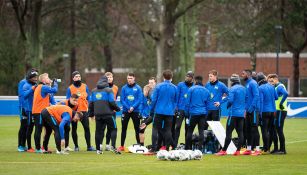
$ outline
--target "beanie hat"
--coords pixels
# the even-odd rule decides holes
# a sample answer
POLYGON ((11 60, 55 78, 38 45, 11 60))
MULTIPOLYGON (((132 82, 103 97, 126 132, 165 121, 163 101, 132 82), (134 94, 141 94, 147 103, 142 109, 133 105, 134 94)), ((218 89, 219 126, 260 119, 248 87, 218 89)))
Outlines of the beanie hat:
POLYGON ((187 77, 189 77, 193 78, 194 77, 194 73, 192 71, 188 71, 186 74, 187 77))
POLYGON ((32 69, 28 71, 26 75, 26 79, 28 80, 34 77, 38 76, 38 73, 36 69, 32 69))

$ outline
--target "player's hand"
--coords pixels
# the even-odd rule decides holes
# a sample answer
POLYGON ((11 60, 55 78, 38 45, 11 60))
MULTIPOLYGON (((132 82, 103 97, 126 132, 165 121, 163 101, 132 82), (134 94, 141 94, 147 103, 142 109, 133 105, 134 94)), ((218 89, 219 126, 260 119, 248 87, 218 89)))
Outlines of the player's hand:
POLYGON ((64 148, 65 148, 65 139, 61 139, 61 147, 64 148))
POLYGON ((214 106, 217 107, 221 106, 220 105, 220 102, 214 102, 214 106))
POLYGON ((140 126, 140 128, 141 130, 145 128, 147 125, 144 123, 143 122, 140 126))
POLYGON ((284 110, 284 106, 281 104, 280 103, 279 108, 282 110, 284 110))

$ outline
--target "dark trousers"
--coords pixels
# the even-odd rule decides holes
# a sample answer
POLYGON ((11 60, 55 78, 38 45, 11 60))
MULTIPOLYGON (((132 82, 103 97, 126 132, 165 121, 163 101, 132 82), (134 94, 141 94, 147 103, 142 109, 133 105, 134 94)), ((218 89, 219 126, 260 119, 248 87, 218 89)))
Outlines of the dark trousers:
POLYGON ((174 143, 175 147, 177 147, 180 135, 181 127, 183 121, 185 121, 184 124, 185 122, 185 137, 184 137, 186 141, 186 136, 188 128, 188 126, 186 122, 187 121, 185 120, 189 117, 185 116, 185 114, 183 110, 180 110, 179 113, 179 115, 175 116, 174 120, 175 134, 175 138, 174 143))
MULTIPOLYGON (((89 123, 89 119, 87 113, 88 112, 82 112, 84 117, 82 121, 81 122, 84 129, 84 134, 87 146, 87 148, 91 147, 91 137, 89 123)), ((77 130, 78 122, 71 122, 72 128, 72 137, 75 147, 79 147, 78 143, 78 139, 77 130)))
POLYGON ((59 125, 57 124, 53 118, 46 109, 44 109, 41 114, 41 117, 43 121, 44 125, 46 129, 46 136, 43 143, 45 150, 48 150, 48 144, 49 140, 52 130, 54 131, 54 135, 55 139, 56 147, 58 151, 61 151, 61 141, 59 129, 59 125))
POLYGON ((112 114, 113 120, 115 123, 115 128, 112 129, 113 128, 110 128, 107 126, 106 140, 106 144, 109 145, 111 138, 111 132, 114 132, 113 130, 115 129, 115 133, 117 136, 117 132, 116 117, 116 113, 114 112, 113 116, 112 114))
POLYGON ((22 108, 20 112, 21 113, 20 116, 20 126, 18 134, 18 146, 22 146, 25 147, 26 139, 27 130, 28 126, 27 122, 28 116, 26 112, 25 112, 23 108, 22 108))
MULTIPOLYGON (((153 127, 158 133, 163 134, 165 139, 164 139, 166 146, 167 150, 169 150, 169 146, 173 144, 173 142, 171 130, 172 126, 173 116, 166 115, 156 114, 153 120, 153 127)), ((152 137, 152 146, 155 151, 159 150, 158 149, 157 143, 158 139, 158 134, 153 134, 152 137)))
MULTIPOLYGON (((157 149, 159 149, 164 143, 164 137, 162 133, 161 132, 159 133, 156 128, 152 127, 152 137, 158 138, 157 139, 157 143, 154 143, 157 145, 157 149)), ((140 129, 140 133, 143 134, 144 134, 146 129, 149 124, 153 123, 153 119, 155 114, 151 114, 148 118, 144 119, 141 123, 146 123, 146 127, 142 129, 140 129)), ((143 144, 145 143, 141 143, 141 145, 143 144)))
POLYGON ((107 115, 103 116, 96 116, 96 125, 95 136, 96 150, 100 150, 100 144, 102 144, 104 136, 104 132, 106 127, 111 130, 110 137, 113 149, 114 147, 115 149, 117 135, 116 130, 116 123, 112 115, 107 116, 107 115))
MULTIPOLYGON (((207 120, 205 121, 220 121, 220 110, 208 110, 207 120)), ((208 130, 208 128, 209 126, 207 122, 205 122, 204 130, 208 130)))
POLYGON ((187 150, 191 150, 192 148, 192 138, 193 132, 196 126, 197 125, 198 125, 199 139, 199 147, 198 149, 202 150, 202 148, 204 141, 204 128, 206 120, 206 116, 205 114, 203 115, 199 115, 191 116, 189 120, 188 129, 186 140, 185 149, 187 150))
MULTIPOLYGON (((277 111, 276 113, 274 125, 275 125, 275 131, 277 134, 276 138, 272 140, 274 140, 274 148, 275 146, 275 142, 276 144, 277 146, 278 144, 278 140, 276 139, 279 139, 280 147, 279 151, 286 151, 285 144, 285 138, 283 130, 284 126, 284 123, 287 115, 287 111, 277 111)), ((275 147, 277 148, 276 151, 278 148, 278 146, 275 147)))
MULTIPOLYGON (((38 113, 34 114, 33 113, 34 119, 35 131, 34 135, 35 147, 38 151, 39 150, 41 149, 41 135, 43 126, 45 126, 44 122, 43 122, 41 114, 36 114, 38 113)), ((47 133, 48 132, 50 131, 46 129, 46 135, 47 133)))
POLYGON ((261 124, 261 128, 263 143, 263 150, 265 151, 269 151, 270 149, 269 145, 271 138, 272 134, 272 130, 271 127, 273 126, 274 118, 274 112, 263 112, 262 114, 261 121, 260 126, 261 124))
POLYGON ((247 137, 247 145, 252 146, 252 148, 255 148, 255 146, 259 146, 260 137, 258 129, 259 122, 259 118, 258 113, 254 111, 255 112, 249 113, 247 111, 246 116, 246 120, 247 137))
POLYGON ((124 114, 123 112, 121 123, 122 121, 122 125, 121 140, 121 146, 124 146, 127 133, 127 129, 130 118, 132 119, 134 127, 136 140, 138 144, 140 143, 139 134, 139 130, 140 123, 139 114, 138 112, 134 112, 130 113, 125 112, 124 114))
POLYGON ((32 148, 31 142, 32 138, 32 135, 34 127, 35 121, 34 117, 31 112, 27 112, 28 116, 27 121, 27 126, 26 137, 28 148, 28 149, 32 148))
POLYGON ((232 137, 232 133, 234 129, 236 130, 239 140, 239 145, 238 143, 237 151, 239 151, 243 144, 244 140, 243 133, 243 129, 244 119, 243 117, 239 117, 231 116, 233 117, 228 117, 226 125, 226 135, 224 147, 221 149, 224 151, 226 151, 231 141, 232 137))

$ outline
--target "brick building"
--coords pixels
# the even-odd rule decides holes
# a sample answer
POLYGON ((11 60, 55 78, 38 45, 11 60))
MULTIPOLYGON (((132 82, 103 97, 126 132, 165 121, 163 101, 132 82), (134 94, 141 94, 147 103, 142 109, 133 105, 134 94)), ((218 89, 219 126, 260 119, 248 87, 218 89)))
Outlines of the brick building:
MULTIPOLYGON (((230 83, 228 79, 232 73, 241 74, 242 70, 251 68, 250 59, 250 55, 245 53, 237 53, 233 54, 229 53, 209 53, 201 52, 195 54, 195 73, 202 76, 207 77, 208 71, 214 69, 216 69, 219 73, 219 78, 228 85, 230 83)), ((276 73, 276 53, 257 53, 256 70, 258 72, 264 72, 265 74, 276 73)), ((290 84, 290 78, 292 74, 293 70, 292 65, 292 54, 288 53, 282 53, 279 57, 279 75, 288 88, 288 92, 290 89, 290 87, 286 85, 290 84)), ((300 90, 302 96, 307 96, 307 53, 300 54, 300 90)))

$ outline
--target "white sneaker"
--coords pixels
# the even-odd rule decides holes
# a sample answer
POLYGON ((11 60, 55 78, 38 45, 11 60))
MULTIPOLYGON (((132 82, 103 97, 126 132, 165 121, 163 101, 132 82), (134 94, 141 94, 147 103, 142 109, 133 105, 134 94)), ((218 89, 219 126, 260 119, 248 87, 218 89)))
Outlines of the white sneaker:
POLYGON ((96 154, 103 154, 103 152, 99 150, 95 151, 98 153, 96 154))
POLYGON ((112 147, 111 145, 106 145, 105 150, 106 151, 111 151, 112 147))
POLYGON ((69 153, 63 150, 61 151, 59 151, 57 149, 56 154, 59 154, 68 155, 69 153))
POLYGON ((67 152, 70 151, 75 151, 69 147, 67 147, 63 150, 67 152))

